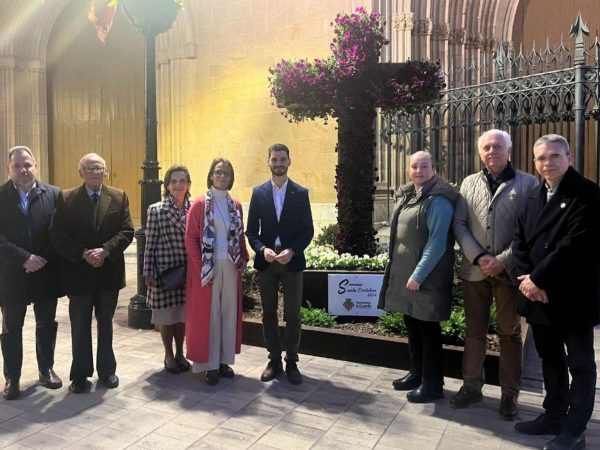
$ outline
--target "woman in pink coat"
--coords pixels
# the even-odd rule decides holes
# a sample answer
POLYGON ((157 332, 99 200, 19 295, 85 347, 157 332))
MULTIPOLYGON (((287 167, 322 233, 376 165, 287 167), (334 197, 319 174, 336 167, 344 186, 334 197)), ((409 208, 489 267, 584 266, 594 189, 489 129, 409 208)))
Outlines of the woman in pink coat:
POLYGON ((241 202, 231 198, 228 191, 234 184, 234 170, 232 164, 225 158, 215 158, 212 163, 207 177, 207 194, 195 200, 188 214, 185 241, 188 258, 186 301, 186 328, 187 358, 193 362, 193 373, 205 372, 206 382, 211 385, 217 384, 220 377, 232 378, 235 374, 229 364, 234 364, 235 354, 240 352, 242 336, 242 272, 249 258, 245 242, 241 202))

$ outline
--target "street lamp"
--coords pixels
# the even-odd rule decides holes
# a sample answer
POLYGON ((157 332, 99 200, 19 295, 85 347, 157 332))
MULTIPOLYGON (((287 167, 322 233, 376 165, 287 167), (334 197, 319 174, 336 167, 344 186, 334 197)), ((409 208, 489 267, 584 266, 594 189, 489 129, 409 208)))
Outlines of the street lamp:
POLYGON ((145 242, 145 229, 147 217, 147 210, 150 204, 160 201, 160 194, 161 182, 159 178, 159 164, 157 158, 157 125, 156 102, 156 58, 155 41, 157 35, 168 30, 175 19, 180 8, 179 3, 174 0, 120 0, 120 6, 127 19, 135 29, 143 34, 145 46, 145 159, 142 166, 143 172, 143 178, 140 182, 141 188, 141 209, 142 227, 135 232, 135 236, 137 244, 137 294, 131 298, 128 310, 128 326, 137 329, 149 329, 153 327, 151 323, 151 311, 146 305, 146 288, 143 276, 143 265, 145 242))

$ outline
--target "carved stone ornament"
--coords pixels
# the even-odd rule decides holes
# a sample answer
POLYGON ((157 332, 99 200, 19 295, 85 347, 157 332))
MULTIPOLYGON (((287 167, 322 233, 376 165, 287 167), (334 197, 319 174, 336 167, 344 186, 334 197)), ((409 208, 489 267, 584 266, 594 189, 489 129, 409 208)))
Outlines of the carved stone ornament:
POLYGON ((463 28, 459 29, 455 29, 450 31, 449 42, 450 44, 461 45, 465 43, 465 40, 466 30, 463 28))
POLYGON ((445 23, 435 23, 437 24, 433 24, 432 29, 431 35, 433 40, 447 40, 449 37, 450 32, 449 31, 449 24, 445 23))
POLYGON ((414 17, 414 13, 410 12, 406 12, 404 13, 398 13, 393 16, 393 26, 394 30, 399 31, 413 30, 415 23, 414 17))

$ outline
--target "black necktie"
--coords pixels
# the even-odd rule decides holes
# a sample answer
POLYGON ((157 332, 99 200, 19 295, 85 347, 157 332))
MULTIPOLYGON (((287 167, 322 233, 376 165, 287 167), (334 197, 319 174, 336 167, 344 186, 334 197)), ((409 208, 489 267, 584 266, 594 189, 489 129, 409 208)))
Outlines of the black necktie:
POLYGON ((99 197, 98 193, 94 192, 91 196, 92 202, 94 206, 96 206, 98 202, 99 197))

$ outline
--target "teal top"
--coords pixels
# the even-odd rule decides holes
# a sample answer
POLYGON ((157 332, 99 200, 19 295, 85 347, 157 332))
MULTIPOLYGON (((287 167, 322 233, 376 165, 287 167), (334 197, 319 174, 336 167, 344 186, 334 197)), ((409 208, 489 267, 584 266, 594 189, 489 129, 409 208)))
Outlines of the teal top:
POLYGON ((427 242, 423 250, 423 254, 411 276, 417 283, 422 284, 423 282, 435 267, 440 259, 445 254, 449 228, 451 224, 453 215, 453 207, 451 202, 445 197, 437 194, 432 200, 426 212, 426 220, 429 233, 427 242))

